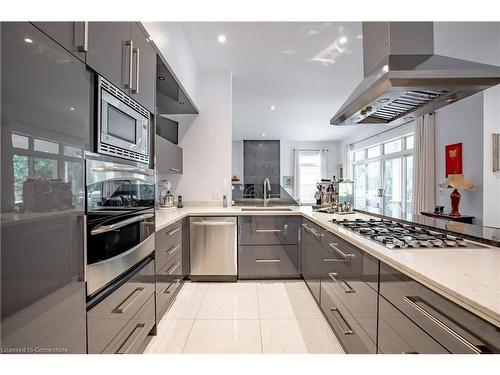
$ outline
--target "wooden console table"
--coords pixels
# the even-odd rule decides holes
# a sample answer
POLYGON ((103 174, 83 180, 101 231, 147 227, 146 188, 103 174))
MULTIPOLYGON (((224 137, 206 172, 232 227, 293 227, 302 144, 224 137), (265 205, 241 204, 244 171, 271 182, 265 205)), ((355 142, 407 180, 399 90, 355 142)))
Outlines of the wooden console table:
POLYGON ((445 214, 437 214, 433 212, 423 212, 422 210, 421 214, 425 216, 442 219, 466 223, 469 224, 473 224, 474 222, 474 216, 461 215, 462 216, 453 216, 445 214))

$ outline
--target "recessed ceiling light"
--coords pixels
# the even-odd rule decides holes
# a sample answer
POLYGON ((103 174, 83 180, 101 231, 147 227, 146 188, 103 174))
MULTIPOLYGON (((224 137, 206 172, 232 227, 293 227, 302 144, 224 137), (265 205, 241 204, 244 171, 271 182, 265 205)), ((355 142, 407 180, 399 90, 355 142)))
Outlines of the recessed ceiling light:
POLYGON ((29 38, 25 38, 24 41, 27 43, 33 43, 33 40, 29 38))
POLYGON ((273 112, 274 111, 276 107, 273 105, 272 104, 270 108, 273 112))
POLYGON ((217 37, 217 41, 222 44, 224 44, 226 41, 226 36, 222 34, 221 34, 217 37))
POLYGON ((262 133, 262 137, 265 137, 266 135, 266 133, 262 133))
POLYGON ((165 81, 165 77, 161 76, 159 76, 158 79, 163 81, 164 79, 165 81))
POLYGON ((388 65, 384 65, 382 68, 382 70, 385 74, 386 73, 390 70, 389 69, 388 65))
POLYGON ((314 35, 319 34, 319 31, 317 30, 312 29, 308 31, 309 36, 310 35, 314 35))
POLYGON ((346 43, 347 43, 347 37, 343 36, 341 38, 340 36, 339 43, 339 44, 343 44, 342 45, 346 43))
POLYGON ((70 107, 70 111, 74 111, 76 109, 74 107, 70 107))

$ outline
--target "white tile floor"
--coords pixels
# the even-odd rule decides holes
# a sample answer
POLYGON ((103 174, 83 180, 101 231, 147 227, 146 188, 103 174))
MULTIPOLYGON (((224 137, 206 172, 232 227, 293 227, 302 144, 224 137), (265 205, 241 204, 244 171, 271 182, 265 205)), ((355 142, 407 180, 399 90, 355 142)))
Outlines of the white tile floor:
POLYGON ((291 280, 289 281, 266 281, 227 283, 185 283, 176 300, 159 324, 158 333, 147 346, 145 353, 163 353, 168 354, 191 353, 251 353, 255 354, 280 353, 295 353, 299 354, 314 353, 335 354, 344 352, 303 281, 291 280))

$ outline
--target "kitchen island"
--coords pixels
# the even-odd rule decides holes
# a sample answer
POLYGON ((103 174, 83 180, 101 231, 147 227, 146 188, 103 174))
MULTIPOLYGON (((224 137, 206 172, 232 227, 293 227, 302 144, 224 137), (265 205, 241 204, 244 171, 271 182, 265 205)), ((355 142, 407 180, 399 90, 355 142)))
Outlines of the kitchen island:
POLYGON ((376 258, 394 268, 494 325, 500 328, 500 248, 492 246, 486 246, 482 244, 476 248, 391 249, 384 246, 331 222, 332 218, 341 220, 349 216, 349 220, 374 218, 373 216, 358 212, 348 215, 338 215, 313 212, 312 207, 302 206, 296 206, 284 207, 289 211, 242 211, 242 206, 225 207, 201 206, 187 206, 183 208, 174 210, 156 210, 156 229, 160 230, 188 216, 204 216, 287 215, 300 216, 341 237, 376 258))

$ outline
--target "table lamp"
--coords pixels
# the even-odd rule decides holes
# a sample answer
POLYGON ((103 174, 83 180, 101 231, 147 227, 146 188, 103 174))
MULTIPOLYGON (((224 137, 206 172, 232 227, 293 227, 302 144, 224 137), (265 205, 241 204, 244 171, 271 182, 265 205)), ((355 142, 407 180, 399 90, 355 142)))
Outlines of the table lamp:
POLYGON ((460 216, 459 209, 459 204, 461 196, 457 189, 472 189, 476 187, 473 183, 465 179, 464 174, 451 174, 447 177, 446 181, 438 185, 442 188, 454 188, 450 196, 451 202, 451 209, 450 216, 460 216))

